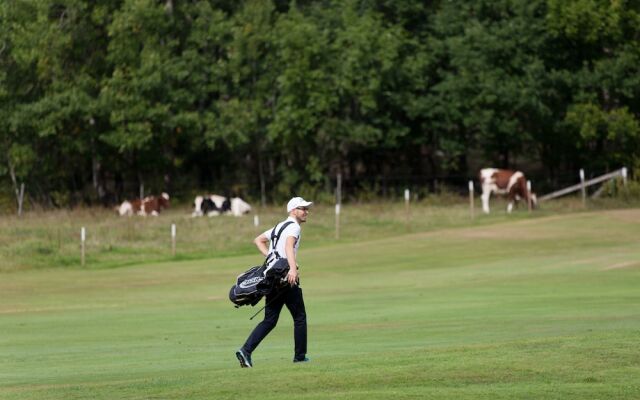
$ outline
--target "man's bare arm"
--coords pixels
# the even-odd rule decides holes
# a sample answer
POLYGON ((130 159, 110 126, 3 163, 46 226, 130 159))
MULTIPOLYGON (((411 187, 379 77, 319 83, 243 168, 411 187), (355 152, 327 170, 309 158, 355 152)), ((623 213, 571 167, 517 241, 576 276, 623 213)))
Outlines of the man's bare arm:
POLYGON ((260 252, 266 257, 268 254, 268 243, 269 241, 267 237, 263 234, 261 234, 254 239, 254 243, 257 247, 260 252))
POLYGON ((298 278, 297 264, 295 256, 294 247, 296 239, 293 235, 287 238, 285 245, 285 251, 289 266, 289 271, 287 276, 287 280, 291 286, 295 286, 297 284, 298 278))

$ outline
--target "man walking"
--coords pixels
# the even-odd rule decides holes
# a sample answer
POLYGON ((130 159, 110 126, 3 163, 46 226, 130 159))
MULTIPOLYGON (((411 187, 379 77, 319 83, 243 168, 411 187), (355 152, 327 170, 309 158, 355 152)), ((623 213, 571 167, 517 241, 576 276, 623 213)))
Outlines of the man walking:
POLYGON ((288 218, 255 238, 254 242, 258 249, 267 259, 269 269, 279 258, 286 258, 289 266, 289 271, 286 277, 287 285, 274 290, 266 296, 266 303, 264 320, 257 325, 247 339, 245 343, 236 353, 238 359, 242 368, 252 367, 251 355, 260 343, 276 325, 283 306, 286 305, 293 318, 294 324, 294 363, 310 361, 306 356, 307 348, 307 332, 306 315, 302 291, 299 284, 298 269, 296 258, 301 236, 301 224, 307 221, 309 209, 313 203, 306 201, 300 197, 294 197, 287 204, 288 218))

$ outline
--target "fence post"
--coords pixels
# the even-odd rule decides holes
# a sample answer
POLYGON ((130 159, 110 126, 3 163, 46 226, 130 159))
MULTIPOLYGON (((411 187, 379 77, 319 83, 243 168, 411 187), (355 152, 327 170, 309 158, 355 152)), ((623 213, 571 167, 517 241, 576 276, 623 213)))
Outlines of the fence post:
POLYGON ((141 182, 139 190, 140 192, 140 200, 143 200, 144 198, 144 184, 142 183, 141 182))
POLYGON ((21 183, 18 199, 18 217, 21 217, 22 213, 23 206, 24 192, 24 183, 21 183))
POLYGON ((254 226, 257 227, 259 226, 259 217, 256 213, 256 215, 254 215, 254 226))
POLYGON ((527 180, 527 197, 528 211, 531 212, 532 210, 531 187, 532 189, 531 181, 529 180, 527 180))
POLYGON ((404 192, 405 207, 406 227, 407 231, 409 229, 410 213, 410 205, 409 207, 410 201, 410 191, 407 187, 404 192))
POLYGON ((85 247, 86 235, 86 231, 85 227, 81 227, 81 266, 84 267, 85 265, 85 247))
POLYGON ((337 176, 336 197, 335 216, 335 237, 337 241, 340 236, 340 220, 341 192, 341 188, 342 180, 341 173, 338 173, 337 176))
POLYGON ((579 173, 580 177, 581 186, 582 200, 583 206, 586 207, 586 195, 585 176, 584 169, 580 169, 579 173))
POLYGON ((474 184, 472 180, 470 180, 468 184, 469 192, 470 211, 471 219, 475 219, 475 212, 474 207, 475 209, 474 198, 474 184))
POLYGON ((172 250, 172 256, 174 256, 175 258, 176 252, 176 227, 175 223, 172 223, 171 228, 171 232, 172 250))
POLYGON ((621 169, 621 173, 623 180, 623 184, 626 188, 627 182, 627 169, 628 168, 624 167, 621 169))

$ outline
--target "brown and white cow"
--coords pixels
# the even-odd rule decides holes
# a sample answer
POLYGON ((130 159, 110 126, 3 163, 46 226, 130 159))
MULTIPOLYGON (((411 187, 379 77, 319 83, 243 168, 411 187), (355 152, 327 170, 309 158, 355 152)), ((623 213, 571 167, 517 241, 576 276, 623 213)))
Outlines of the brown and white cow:
POLYGON ((137 199, 129 201, 127 200, 122 203, 117 209, 120 216, 131 216, 135 214, 144 216, 148 215, 157 216, 164 209, 168 208, 170 199, 169 195, 167 193, 163 193, 159 196, 148 196, 141 200, 137 199))
POLYGON ((482 203, 484 212, 489 214, 489 199, 492 193, 506 196, 508 200, 507 212, 511 212, 516 201, 523 199, 528 202, 530 198, 532 207, 537 206, 537 198, 534 192, 529 192, 527 186, 527 182, 524 174, 520 171, 516 171, 503 169, 490 168, 480 169, 479 178, 482 189, 482 203))

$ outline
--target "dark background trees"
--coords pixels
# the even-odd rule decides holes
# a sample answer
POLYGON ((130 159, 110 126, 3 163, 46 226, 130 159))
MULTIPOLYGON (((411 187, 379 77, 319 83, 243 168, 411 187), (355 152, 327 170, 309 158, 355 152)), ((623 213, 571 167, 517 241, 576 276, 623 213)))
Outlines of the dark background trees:
POLYGON ((634 1, 576 0, 389 1, 385 0, 260 1, 190 0, 40 0, 13 0, 0 3, 0 197, 8 208, 20 183, 26 183, 29 201, 44 205, 108 204, 137 195, 141 186, 148 192, 168 191, 186 198, 199 189, 233 193, 264 201, 278 200, 294 192, 329 196, 335 174, 340 173, 351 190, 387 191, 412 183, 424 185, 437 180, 456 186, 475 176, 478 166, 521 167, 550 186, 581 169, 602 172, 622 166, 638 168, 640 151, 640 3, 634 1))

